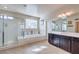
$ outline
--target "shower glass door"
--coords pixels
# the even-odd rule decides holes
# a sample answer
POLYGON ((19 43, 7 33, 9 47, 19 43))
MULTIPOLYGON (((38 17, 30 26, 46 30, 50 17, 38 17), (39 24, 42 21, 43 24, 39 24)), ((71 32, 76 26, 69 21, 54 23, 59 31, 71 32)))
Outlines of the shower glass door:
POLYGON ((18 34, 17 36, 18 32, 18 28, 17 19, 16 21, 13 17, 5 16, 7 17, 6 19, 4 15, 4 45, 10 46, 8 45, 12 44, 17 43, 17 38, 18 34))
POLYGON ((17 21, 14 17, 2 15, 0 15, 0 46, 8 46, 13 43, 17 43, 17 42, 18 38, 17 40, 18 34, 18 25, 17 21))
POLYGON ((2 20, 0 16, 0 46, 3 46, 3 18, 2 20))

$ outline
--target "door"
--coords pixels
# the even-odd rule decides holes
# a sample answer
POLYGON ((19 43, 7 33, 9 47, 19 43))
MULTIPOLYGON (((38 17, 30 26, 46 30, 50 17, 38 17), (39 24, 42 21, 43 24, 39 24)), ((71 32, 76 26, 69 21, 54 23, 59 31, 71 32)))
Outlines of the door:
POLYGON ((61 39, 60 35, 55 35, 54 33, 53 40, 53 44, 58 47, 59 47, 59 40, 61 39))
POLYGON ((4 45, 9 45, 13 43, 16 43, 17 41, 17 37, 18 31, 17 22, 14 18, 13 20, 8 19, 4 19, 4 45))
POLYGON ((59 45, 60 47, 61 48, 65 50, 70 52, 70 38, 72 37, 62 36, 61 37, 59 45))
POLYGON ((3 44, 3 21, 4 20, 0 19, 0 46, 4 45, 3 44))
POLYGON ((58 47, 59 47, 59 43, 60 37, 59 35, 51 34, 47 35, 49 36, 48 39, 49 43, 58 47))
POLYGON ((79 54, 79 38, 73 38, 72 43, 71 41, 72 44, 71 46, 72 50, 71 48, 71 53, 78 54, 79 54))
POLYGON ((79 22, 76 22, 76 29, 75 27, 76 32, 78 32, 79 34, 79 22))

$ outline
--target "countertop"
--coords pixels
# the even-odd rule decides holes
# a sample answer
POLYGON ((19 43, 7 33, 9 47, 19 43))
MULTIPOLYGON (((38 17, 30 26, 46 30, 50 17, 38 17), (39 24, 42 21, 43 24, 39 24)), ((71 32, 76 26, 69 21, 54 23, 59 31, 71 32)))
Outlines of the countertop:
POLYGON ((75 37, 79 38, 79 33, 75 33, 69 32, 51 32, 51 34, 63 35, 66 36, 75 37))

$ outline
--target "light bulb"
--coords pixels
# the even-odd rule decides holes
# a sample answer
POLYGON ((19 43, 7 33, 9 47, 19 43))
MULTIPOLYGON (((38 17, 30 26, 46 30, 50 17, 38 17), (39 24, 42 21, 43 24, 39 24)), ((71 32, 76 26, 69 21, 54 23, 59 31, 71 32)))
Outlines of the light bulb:
POLYGON ((62 15, 58 15, 58 17, 62 17, 62 15))
POLYGON ((62 17, 67 15, 63 14, 62 13, 62 17))

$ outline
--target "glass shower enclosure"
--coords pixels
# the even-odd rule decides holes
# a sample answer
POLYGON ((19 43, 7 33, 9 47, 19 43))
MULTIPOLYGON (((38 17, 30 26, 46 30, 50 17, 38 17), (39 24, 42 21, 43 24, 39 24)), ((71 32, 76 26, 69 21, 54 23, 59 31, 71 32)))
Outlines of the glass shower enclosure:
POLYGON ((0 46, 6 46, 7 44, 7 46, 11 43, 13 43, 17 41, 17 28, 19 28, 15 25, 17 25, 15 18, 14 20, 14 17, 6 15, 0 15, 0 46))

